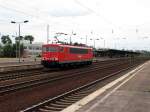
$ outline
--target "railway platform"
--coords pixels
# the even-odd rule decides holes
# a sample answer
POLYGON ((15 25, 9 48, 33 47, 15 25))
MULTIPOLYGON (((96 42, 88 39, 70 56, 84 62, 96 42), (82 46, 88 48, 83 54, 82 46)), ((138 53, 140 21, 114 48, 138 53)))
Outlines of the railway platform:
POLYGON ((36 59, 36 61, 32 59, 34 58, 21 58, 20 63, 18 60, 20 59, 16 58, 0 58, 0 73, 13 71, 16 70, 14 71, 19 70, 24 70, 36 68, 42 67, 41 66, 40 62, 41 64, 40 59, 40 58, 36 59))
POLYGON ((147 62, 128 73, 113 81, 86 97, 72 105, 62 111, 63 112, 150 112, 150 69, 150 61, 147 62))
POLYGON ((40 58, 36 58, 36 60, 33 58, 22 58, 21 57, 20 62, 19 64, 19 59, 17 58, 0 58, 0 67, 7 66, 11 66, 15 65, 13 66, 18 65, 31 64, 39 64, 41 59, 40 58))
MULTIPOLYGON (((17 58, 0 58, 0 69, 1 67, 14 66, 25 65, 30 64, 32 65, 36 64, 40 64, 41 62, 41 58, 36 58, 36 61, 35 58, 22 58, 21 57, 20 62, 19 64, 19 59, 17 58)), ((97 61, 94 62, 99 61, 105 61, 110 60, 114 60, 117 58, 111 59, 113 58, 97 58, 93 59, 97 61)))
MULTIPOLYGON (((41 63, 41 58, 22 58, 21 57, 20 62, 19 64, 19 59, 17 58, 0 58, 0 67, 4 66, 17 65, 32 64, 37 64, 41 63)), ((103 57, 97 57, 93 59, 94 62, 99 61, 100 61, 115 60, 119 58, 115 58, 103 57)))

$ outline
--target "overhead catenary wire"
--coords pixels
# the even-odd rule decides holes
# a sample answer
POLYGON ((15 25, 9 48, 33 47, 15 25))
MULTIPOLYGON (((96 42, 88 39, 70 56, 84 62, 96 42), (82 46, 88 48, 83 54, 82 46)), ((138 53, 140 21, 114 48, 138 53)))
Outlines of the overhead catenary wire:
POLYGON ((75 2, 76 3, 82 7, 85 8, 91 12, 95 13, 97 16, 101 17, 101 19, 102 19, 107 23, 113 25, 111 26, 119 27, 117 26, 109 20, 103 16, 97 11, 87 6, 82 3, 80 3, 82 2, 78 0, 74 0, 75 2))
POLYGON ((8 10, 19 13, 24 14, 24 15, 32 17, 37 17, 34 15, 30 14, 26 12, 21 11, 14 8, 11 8, 0 4, 0 7, 5 9, 8 10))

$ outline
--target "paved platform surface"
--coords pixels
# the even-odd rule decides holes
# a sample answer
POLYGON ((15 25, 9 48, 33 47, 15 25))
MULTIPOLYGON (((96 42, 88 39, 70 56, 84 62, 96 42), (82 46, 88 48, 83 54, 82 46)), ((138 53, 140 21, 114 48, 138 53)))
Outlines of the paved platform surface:
MULTIPOLYGON (((117 88, 116 87, 112 87, 110 90, 105 93, 100 95, 93 100, 88 103, 77 110, 74 112, 150 112, 150 61, 143 66, 141 70, 135 73, 134 76, 117 88)), ((116 85, 117 86, 120 84, 116 85)))
POLYGON ((18 65, 31 64, 40 64, 41 59, 40 58, 36 58, 36 61, 35 58, 22 58, 21 57, 20 62, 19 64, 19 59, 17 58, 0 58, 0 67, 7 66, 11 66, 15 65, 13 66, 18 65))

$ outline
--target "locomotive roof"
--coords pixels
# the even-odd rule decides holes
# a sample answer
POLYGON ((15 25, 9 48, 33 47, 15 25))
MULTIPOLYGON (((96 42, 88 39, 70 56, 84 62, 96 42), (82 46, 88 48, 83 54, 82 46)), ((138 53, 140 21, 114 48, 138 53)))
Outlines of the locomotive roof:
POLYGON ((81 46, 70 45, 60 44, 45 44, 42 46, 52 46, 50 45, 55 46, 60 46, 65 47, 76 48, 80 48, 89 49, 93 49, 91 47, 81 46))

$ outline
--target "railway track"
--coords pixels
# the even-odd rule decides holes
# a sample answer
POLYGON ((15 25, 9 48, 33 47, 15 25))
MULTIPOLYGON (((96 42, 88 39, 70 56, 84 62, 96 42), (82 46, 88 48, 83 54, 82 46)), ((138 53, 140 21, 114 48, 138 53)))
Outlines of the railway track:
POLYGON ((126 61, 124 62, 117 62, 117 63, 115 62, 112 66, 112 63, 108 63, 105 65, 98 66, 100 65, 98 64, 91 68, 90 67, 88 68, 83 69, 79 70, 77 70, 72 73, 72 71, 68 73, 64 73, 60 75, 60 72, 59 74, 54 76, 52 75, 51 75, 44 77, 36 78, 38 79, 33 78, 29 80, 22 82, 13 83, 4 85, 0 85, 0 95, 6 94, 7 93, 14 92, 18 90, 27 88, 31 87, 40 86, 38 85, 49 83, 60 80, 77 76, 83 74, 81 75, 85 75, 87 73, 96 71, 105 69, 115 66, 123 64, 124 64, 128 63, 126 61))
MULTIPOLYGON (((14 71, 16 70, 12 71, 2 72, 0 74, 0 81, 10 80, 20 78, 32 76, 37 75, 39 75, 50 72, 54 72, 59 71, 66 70, 68 69, 61 69, 57 68, 53 69, 55 68, 51 69, 46 69, 42 67, 38 67, 40 68, 35 68, 27 70, 21 70, 17 71, 19 70, 14 71)), ((114 60, 102 61, 98 63, 104 64, 117 62, 115 61, 117 60, 121 60, 122 59, 118 59, 114 60)), ((96 64, 97 62, 95 62, 95 66, 96 64)))
MULTIPOLYGON (((1 72, 0 75, 0 81, 10 80, 20 78, 32 76, 36 75, 40 75, 45 73, 52 72, 61 71, 68 70, 71 68, 57 68, 49 69, 51 68, 46 69, 41 66, 42 67, 37 68, 33 68, 28 70, 24 69, 26 70, 19 70, 9 71, 1 72)), ((98 61, 94 62, 94 65, 98 64, 96 63, 100 64, 98 63, 104 64, 113 63, 119 60, 123 60, 123 61, 128 59, 115 59, 117 60, 100 61, 100 62, 98 61)), ((71 69, 75 69, 80 67, 72 67, 71 69)))
POLYGON ((12 64, 8 65, 5 65, 5 64, 2 66, 0 66, 0 74, 7 73, 16 72, 23 71, 29 69, 27 70, 32 69, 40 68, 43 66, 41 64, 35 63, 33 64, 22 64, 10 65, 12 64))
MULTIPOLYGON (((8 91, 1 94, 0 95, 0 107, 1 111, 5 112, 12 111, 10 112, 15 112, 30 107, 30 106, 38 103, 39 102, 47 102, 44 100, 50 99, 54 99, 54 96, 56 99, 56 96, 60 96, 63 94, 81 87, 97 80, 107 76, 113 73, 116 73, 121 70, 127 68, 132 65, 136 65, 143 62, 141 61, 143 60, 136 60, 132 61, 128 60, 120 60, 120 62, 118 60, 114 62, 114 63, 99 64, 99 68, 101 68, 101 69, 94 70, 95 65, 94 67, 93 65, 86 68, 84 68, 72 70, 61 72, 59 72, 55 74, 63 76, 64 72, 68 77, 70 74, 70 78, 69 77, 65 78, 65 77, 59 80, 55 80, 44 83, 31 86, 15 90, 15 86, 11 88, 1 88, 2 91, 8 90, 8 91), (103 69, 101 67, 104 65, 109 65, 103 69), (75 73, 78 71, 83 73, 78 73, 76 76, 75 73), (93 71, 89 68, 92 68, 93 66, 93 71), (71 75, 75 75, 71 77, 72 76, 71 75), (115 62, 116 62, 116 66, 115 63, 115 62), (118 66, 117 64, 118 62, 118 66)), ((45 109, 46 111, 45 107, 41 106, 43 107, 37 108, 37 111, 41 111, 38 109, 45 109)), ((53 100, 54 102, 56 101, 61 102, 58 100, 53 100)), ((10 85, 7 83, 3 86, 8 85, 10 85)), ((51 107, 51 105, 47 105, 47 106, 51 107)), ((50 72, 49 75, 52 75, 50 72)), ((22 83, 23 81, 21 77, 22 83)), ((64 102, 61 103, 65 104, 64 102)), ((18 83, 17 80, 16 83, 18 83)), ((37 84, 39 82, 38 80, 37 84)), ((81 97, 80 94, 79 97, 81 97)), ((49 110, 50 112, 52 111, 50 110, 49 110)), ((17 86, 20 87, 22 86, 17 86)))
POLYGON ((19 78, 27 77, 37 75, 43 74, 49 72, 55 72, 59 70, 57 69, 46 69, 42 67, 41 68, 35 69, 26 70, 17 72, 16 71, 13 73, 14 72, 10 73, 6 73, 0 74, 0 81, 11 80, 13 80, 19 78))
POLYGON ((105 76, 102 77, 87 84, 81 86, 77 88, 62 94, 57 96, 57 97, 52 98, 38 104, 21 111, 22 112, 58 112, 62 110, 72 104, 83 98, 93 92, 99 88, 99 86, 100 82, 115 75, 132 68, 138 65, 140 63, 136 63, 133 65, 128 66, 130 65, 127 66, 129 67, 121 67, 121 66, 120 64, 120 69, 119 69, 113 73, 110 73, 105 76))

